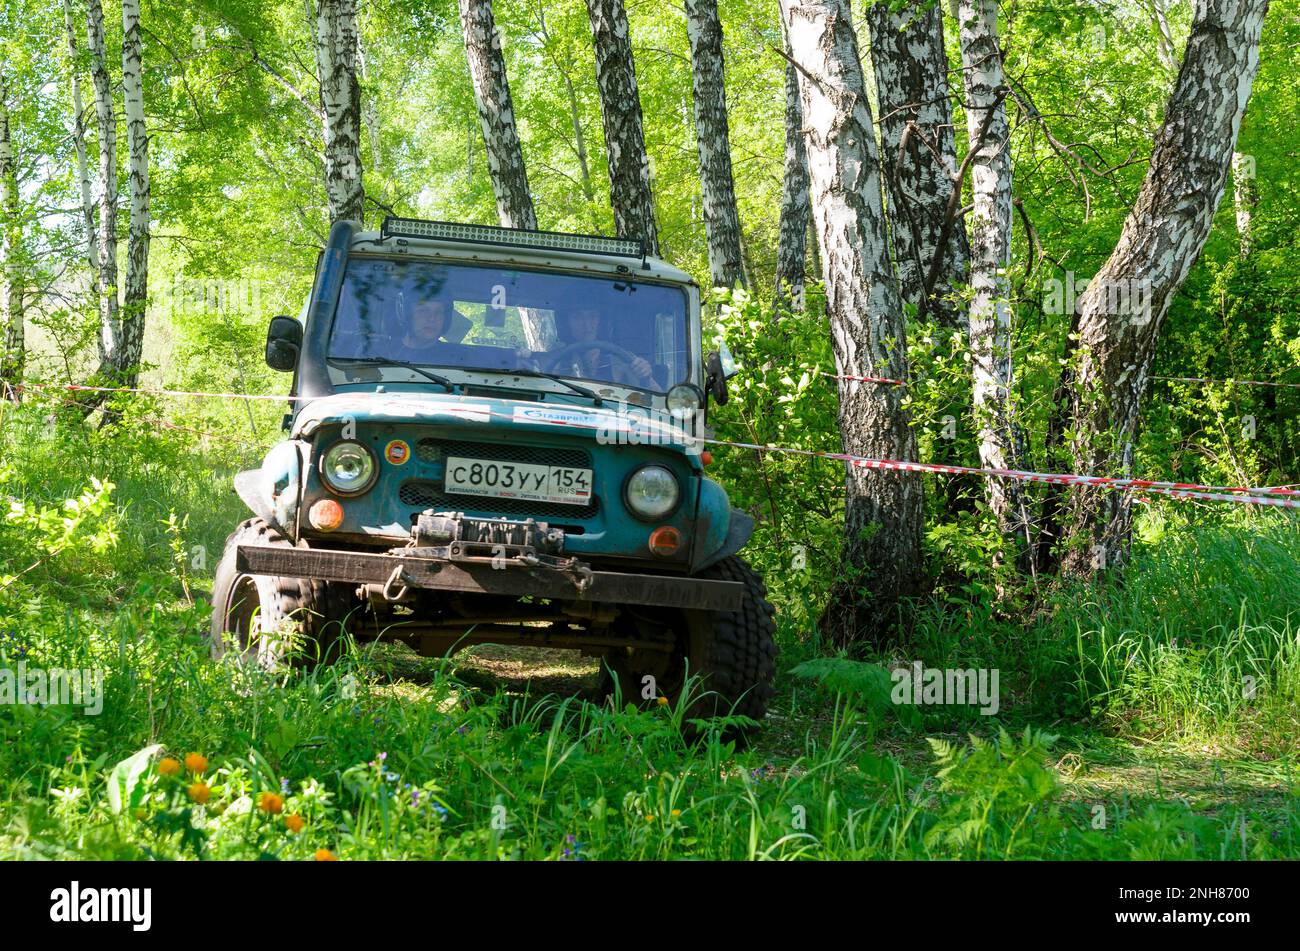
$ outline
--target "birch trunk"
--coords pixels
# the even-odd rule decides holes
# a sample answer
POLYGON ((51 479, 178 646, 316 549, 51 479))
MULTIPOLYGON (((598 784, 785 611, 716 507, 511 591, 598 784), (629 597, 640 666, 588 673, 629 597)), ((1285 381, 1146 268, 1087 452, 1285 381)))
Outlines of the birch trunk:
POLYGON ((358 41, 355 12, 355 0, 317 0, 315 10, 316 59, 323 118, 325 170, 325 181, 331 223, 340 220, 364 221, 364 195, 362 178, 360 89, 356 72, 358 41))
MULTIPOLYGON (((803 117, 798 74, 793 64, 787 62, 785 78, 785 144, 775 281, 775 293, 778 301, 788 300, 796 311, 803 311, 807 261, 807 241, 811 212, 808 168, 803 129, 803 117)), ((786 37, 787 54, 789 45, 786 37)))
POLYGON ((0 351, 0 399, 7 398, 17 402, 20 393, 6 385, 21 383, 25 361, 25 327, 21 226, 15 152, 12 141, 8 105, 10 92, 5 74, 0 69, 0 329, 3 333, 3 347, 0 351))
POLYGON ((688 38, 692 62, 694 114, 706 235, 713 286, 732 287, 745 284, 740 225, 735 193, 730 150, 724 74, 723 35, 716 0, 685 0, 688 38))
MULTIPOLYGON (((1076 473, 1121 475, 1131 471, 1140 413, 1161 325, 1171 300, 1204 246, 1221 200, 1236 140, 1259 63, 1259 43, 1268 0, 1196 0, 1188 45, 1154 145, 1148 172, 1113 253, 1079 299, 1076 309, 1079 337, 1077 370, 1067 381, 1066 430, 1073 435, 1069 445, 1076 473)), ((1086 575, 1124 562, 1131 543, 1131 497, 1128 493, 1075 490, 1068 498, 1062 568, 1069 575, 1086 575)))
MULTIPOLYGON (((906 378, 908 373, 902 305, 886 250, 887 235, 872 114, 847 0, 780 0, 793 58, 798 65, 815 223, 822 249, 828 308, 837 373, 906 378)), ((920 592, 922 571, 921 556, 922 483, 919 474, 851 467, 847 470, 844 562, 847 574, 837 582, 824 622, 832 635, 843 642, 879 637, 891 629, 905 597, 920 592)), ((844 452, 874 459, 914 461, 917 455, 901 388, 841 381, 839 417, 844 452)))
POLYGON ((491 0, 458 0, 469 67, 500 221, 504 227, 536 230, 537 221, 528 183, 501 46, 500 36, 495 25, 491 0))
POLYGON ((86 236, 86 258, 91 271, 92 281, 98 282, 99 260, 95 222, 95 209, 86 146, 85 111, 80 80, 80 60, 71 0, 63 0, 64 21, 70 59, 71 93, 73 112, 73 125, 72 136, 77 165, 77 176, 81 199, 81 207, 86 236))
POLYGON ((1255 181, 1255 162, 1253 156, 1234 151, 1231 164, 1233 191, 1234 214, 1239 240, 1239 254, 1242 259, 1249 257, 1252 245, 1252 215, 1258 200, 1258 194, 1255 181))
POLYGON ((122 318, 122 340, 115 358, 114 370, 124 386, 135 387, 138 380, 148 297, 148 264, 150 241, 150 195, 148 139, 144 111, 143 72, 139 0, 122 0, 123 32, 122 64, 123 68, 123 98, 128 148, 128 177, 130 193, 130 217, 122 318))
POLYGON ((117 267, 117 135, 111 88, 106 62, 103 14, 100 0, 89 0, 87 25, 99 144, 98 169, 100 188, 98 234, 99 278, 98 282, 100 325, 98 348, 101 372, 111 372, 116 363, 122 343, 122 330, 118 312, 117 267))
POLYGON ((645 147, 642 114, 633 59, 629 27, 622 0, 586 0, 595 51, 596 77, 600 95, 615 229, 618 236, 644 240, 649 254, 658 254, 658 239, 648 157, 645 147))
POLYGON ((967 324, 964 309, 955 299, 955 290, 965 283, 970 252, 964 222, 959 215, 945 228, 949 201, 954 191, 957 166, 941 7, 914 1, 895 13, 888 3, 873 3, 866 13, 880 114, 879 123, 891 239, 902 298, 922 312, 934 315, 940 326, 956 329, 967 324), (925 299, 926 278, 939 255, 942 259, 929 298, 925 299))
MULTIPOLYGON (((970 148, 976 152, 971 164, 973 206, 970 237, 972 298, 969 314, 969 334, 973 384, 972 391, 981 465, 988 468, 1018 468, 1023 456, 1012 404, 1012 361, 1010 289, 1006 271, 1010 264, 1012 216, 1012 174, 1008 123, 1004 105, 1006 89, 997 34, 997 0, 959 0, 958 16, 970 148)), ((1023 564, 1032 543, 1027 497, 1022 482, 988 477, 986 487, 989 505, 1003 534, 1015 541, 1023 564)))

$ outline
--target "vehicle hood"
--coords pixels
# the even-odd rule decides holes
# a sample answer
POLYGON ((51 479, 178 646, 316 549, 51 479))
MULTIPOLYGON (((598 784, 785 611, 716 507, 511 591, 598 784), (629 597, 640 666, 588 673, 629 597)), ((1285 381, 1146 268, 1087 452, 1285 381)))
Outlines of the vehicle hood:
POLYGON ((301 409, 293 424, 292 438, 308 438, 322 426, 348 423, 408 423, 499 427, 502 433, 518 430, 555 431, 588 436, 594 440, 612 443, 646 441, 698 451, 700 440, 685 430, 677 421, 641 407, 607 406, 597 408, 568 404, 437 394, 395 392, 389 393, 337 394, 312 400, 301 409))

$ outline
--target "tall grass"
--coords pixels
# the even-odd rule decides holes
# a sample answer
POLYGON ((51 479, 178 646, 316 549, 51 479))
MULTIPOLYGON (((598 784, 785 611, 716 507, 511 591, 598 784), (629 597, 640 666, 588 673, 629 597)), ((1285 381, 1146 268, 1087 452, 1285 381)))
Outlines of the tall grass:
POLYGON ((322 849, 344 858, 1050 858, 1248 858, 1292 855, 1300 841, 1300 812, 1288 801, 1259 823, 1252 805, 1226 805, 1209 816, 1182 803, 1138 797, 1114 806, 1106 828, 1095 828, 1088 806, 1064 794, 1050 739, 1026 724, 1062 720, 1147 733, 1219 730, 1274 717, 1269 736, 1281 737, 1296 696, 1295 582, 1300 571, 1292 527, 1279 520, 1205 530, 1180 526, 1151 557, 1139 556, 1123 586, 1101 588, 1089 602, 1063 591, 1033 622, 1015 623, 980 605, 923 614, 914 651, 929 664, 1004 668, 1003 730, 948 708, 906 721, 841 685, 797 683, 784 672, 816 651, 786 622, 775 718, 752 746, 738 746, 719 725, 687 723, 686 705, 650 708, 477 689, 457 677, 453 661, 426 664, 420 683, 385 677, 367 648, 318 671, 271 674, 212 661, 201 638, 209 612, 201 593, 225 535, 244 514, 229 488, 228 472, 247 461, 199 451, 186 437, 137 427, 109 438, 66 418, 48 426, 41 406, 9 411, 0 434, 1 491, 23 510, 57 506, 84 491, 92 475, 112 482, 113 544, 100 556, 70 550, 49 554, 22 519, 0 523, 0 575, 22 576, 0 587, 0 666, 97 668, 105 672, 105 704, 98 717, 65 707, 0 706, 0 857, 310 858, 322 849), (165 776, 158 763, 195 750, 208 758, 203 771, 165 776), (1233 693, 1245 675, 1259 678, 1254 700, 1233 693), (959 726, 981 734, 969 742, 951 734, 959 726), (205 569, 193 566, 197 546, 208 553, 205 569), (924 731, 944 733, 925 751, 924 731))

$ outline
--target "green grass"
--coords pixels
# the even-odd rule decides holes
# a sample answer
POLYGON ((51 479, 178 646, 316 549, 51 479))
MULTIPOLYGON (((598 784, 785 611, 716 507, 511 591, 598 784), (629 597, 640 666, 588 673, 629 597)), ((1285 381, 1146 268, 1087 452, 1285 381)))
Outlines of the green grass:
POLYGON ((207 623, 206 587, 226 533, 244 515, 228 479, 242 461, 173 433, 134 427, 126 437, 86 433, 71 419, 50 427, 35 406, 0 420, 0 490, 11 510, 0 529, 0 654, 0 666, 91 667, 105 670, 105 705, 98 717, 61 707, 0 706, 0 858, 310 858, 321 848, 343 858, 909 858, 1275 858, 1298 854, 1300 821, 1295 778, 1300 552, 1293 520, 1255 518, 1200 525, 1153 514, 1124 584, 1044 593, 1032 618, 1006 618, 977 600, 922 609, 909 651, 826 663, 819 678, 788 673, 817 654, 813 637, 782 615, 780 670, 772 715, 748 747, 739 748, 718 729, 686 730, 681 708, 639 709, 589 701, 592 665, 566 653, 485 648, 433 662, 390 645, 353 652, 331 668, 272 676, 212 662, 201 637, 207 623), (952 707, 894 709, 862 686, 880 680, 878 663, 901 660, 1002 671, 1002 708, 995 718, 952 707), (75 524, 75 538, 101 541, 103 554, 50 542, 93 476, 113 484, 108 508, 75 524), (159 759, 206 755, 207 803, 199 806, 187 790, 196 777, 160 775, 159 759), (259 809, 264 792, 284 798, 279 814, 259 809), (287 814, 303 818, 301 832, 286 829, 287 814))

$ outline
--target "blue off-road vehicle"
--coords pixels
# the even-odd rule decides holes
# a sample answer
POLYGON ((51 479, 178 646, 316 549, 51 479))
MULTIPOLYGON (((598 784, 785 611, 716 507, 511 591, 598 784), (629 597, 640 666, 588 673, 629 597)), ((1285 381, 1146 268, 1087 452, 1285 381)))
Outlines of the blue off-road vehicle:
POLYGON ((729 356, 703 352, 699 289, 687 274, 645 253, 637 241, 393 218, 375 233, 343 221, 333 226, 301 318, 275 317, 267 331, 267 364, 293 374, 287 439, 269 452, 260 468, 236 476, 236 491, 255 515, 231 534, 214 582, 213 649, 272 667, 290 658, 329 659, 345 633, 356 640, 399 639, 428 657, 485 642, 577 649, 604 658, 604 684, 631 700, 676 699, 689 677, 699 676, 707 712, 735 712, 760 719, 770 696, 775 654, 773 612, 760 577, 738 556, 754 524, 705 473, 706 404, 725 401, 729 356))

